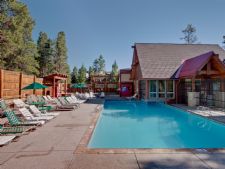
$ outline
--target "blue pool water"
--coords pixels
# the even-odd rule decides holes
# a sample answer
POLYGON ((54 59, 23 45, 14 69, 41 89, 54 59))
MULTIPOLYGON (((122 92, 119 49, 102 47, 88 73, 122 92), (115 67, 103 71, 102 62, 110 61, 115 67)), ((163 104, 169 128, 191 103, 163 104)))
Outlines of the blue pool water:
POLYGON ((152 103, 121 101, 105 101, 104 108, 99 118, 91 139, 88 146, 90 148, 225 148, 225 125, 207 119, 164 104, 152 103))

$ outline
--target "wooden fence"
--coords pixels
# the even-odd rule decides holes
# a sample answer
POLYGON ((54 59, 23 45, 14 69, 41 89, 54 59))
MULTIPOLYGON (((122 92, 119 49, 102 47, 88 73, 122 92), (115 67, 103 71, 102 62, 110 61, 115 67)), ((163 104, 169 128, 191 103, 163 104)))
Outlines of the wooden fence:
MULTIPOLYGON (((6 99, 19 98, 24 98, 26 95, 33 94, 33 90, 20 90, 24 87, 34 82, 38 82, 42 84, 43 83, 43 79, 41 78, 37 78, 36 76, 32 75, 27 75, 20 72, 12 71, 11 71, 0 69, 0 98, 6 99)), ((42 89, 34 91, 36 92, 34 93, 41 96, 43 92, 42 89)))

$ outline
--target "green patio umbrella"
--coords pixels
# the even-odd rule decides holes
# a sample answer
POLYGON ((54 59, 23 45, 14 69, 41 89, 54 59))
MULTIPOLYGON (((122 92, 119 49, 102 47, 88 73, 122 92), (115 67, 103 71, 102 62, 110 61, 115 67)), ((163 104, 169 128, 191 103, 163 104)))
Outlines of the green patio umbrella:
POLYGON ((33 94, 35 94, 35 90, 38 89, 44 89, 49 87, 44 85, 43 85, 37 82, 33 82, 33 83, 21 89, 24 90, 33 90, 33 94))
POLYGON ((75 84, 74 84, 70 87, 73 88, 77 88, 81 89, 82 88, 86 88, 87 87, 86 84, 82 83, 77 83, 75 84))
POLYGON ((34 89, 32 90, 39 89, 44 89, 49 87, 44 85, 43 85, 37 82, 35 82, 23 88, 22 90, 29 90, 34 89))

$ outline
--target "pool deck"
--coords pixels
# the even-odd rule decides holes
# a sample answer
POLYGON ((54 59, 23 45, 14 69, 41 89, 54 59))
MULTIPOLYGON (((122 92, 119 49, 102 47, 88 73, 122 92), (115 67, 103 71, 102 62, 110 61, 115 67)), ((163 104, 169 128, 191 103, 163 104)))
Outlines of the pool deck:
POLYGON ((190 152, 183 151, 170 153, 161 152, 151 153, 133 151, 129 153, 103 153, 99 154, 87 153, 76 153, 76 149, 90 125, 96 115, 96 108, 103 100, 99 100, 96 102, 82 104, 80 108, 74 111, 62 112, 59 116, 42 127, 40 127, 35 131, 23 136, 19 138, 17 142, 13 142, 6 146, 0 148, 0 169, 162 169, 166 168, 177 169, 183 169, 187 168, 200 169, 206 168, 225 169, 225 152, 209 152, 202 150, 190 152))
POLYGON ((196 107, 189 107, 185 105, 179 104, 174 104, 173 106, 177 107, 189 112, 194 113, 201 116, 214 120, 221 123, 225 124, 225 113, 224 109, 208 108, 206 106, 205 111, 203 106, 203 110, 200 110, 196 107))

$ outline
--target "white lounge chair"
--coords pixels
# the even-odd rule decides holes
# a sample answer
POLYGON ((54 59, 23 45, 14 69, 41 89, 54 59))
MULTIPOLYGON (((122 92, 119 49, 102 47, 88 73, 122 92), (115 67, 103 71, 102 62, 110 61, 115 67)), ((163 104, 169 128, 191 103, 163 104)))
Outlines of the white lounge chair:
POLYGON ((101 92, 99 97, 101 98, 105 98, 105 93, 103 92, 101 92))
POLYGON ((55 116, 53 117, 60 115, 60 113, 53 112, 49 112, 45 111, 43 114, 36 106, 32 105, 29 107, 33 114, 37 115, 38 116, 55 116))
POLYGON ((0 146, 6 145, 7 144, 11 142, 16 136, 0 136, 0 146))
POLYGON ((37 116, 53 116, 54 117, 59 115, 61 113, 53 112, 47 112, 43 113, 34 105, 33 105, 29 106, 29 107, 33 114, 35 114, 37 116))
POLYGON ((37 117, 33 116, 27 108, 20 108, 19 111, 25 118, 26 120, 31 121, 48 121, 54 118, 53 116, 41 116, 37 117))
POLYGON ((70 103, 64 99, 66 98, 64 97, 60 97, 58 98, 59 100, 62 104, 63 106, 67 105, 65 106, 74 106, 75 108, 79 106, 78 105, 77 103, 70 103))
POLYGON ((72 95, 71 97, 74 101, 75 99, 75 102, 80 104, 86 102, 86 100, 81 100, 76 97, 77 96, 72 95))
POLYGON ((65 97, 66 101, 71 104, 80 104, 76 102, 73 98, 69 97, 65 97))
POLYGON ((14 99, 13 102, 16 108, 20 108, 27 107, 30 106, 26 104, 20 99, 14 99))
POLYGON ((77 106, 65 105, 64 105, 56 98, 54 99, 57 105, 57 109, 70 110, 74 109, 75 111, 76 107, 77 106))
POLYGON ((49 95, 45 96, 47 97, 49 101, 54 101, 54 99, 49 95))
POLYGON ((93 92, 88 93, 90 94, 90 98, 95 98, 95 96, 93 92))

